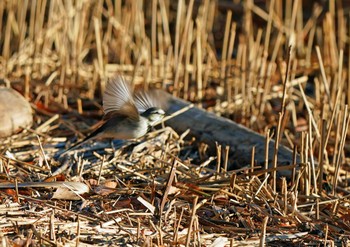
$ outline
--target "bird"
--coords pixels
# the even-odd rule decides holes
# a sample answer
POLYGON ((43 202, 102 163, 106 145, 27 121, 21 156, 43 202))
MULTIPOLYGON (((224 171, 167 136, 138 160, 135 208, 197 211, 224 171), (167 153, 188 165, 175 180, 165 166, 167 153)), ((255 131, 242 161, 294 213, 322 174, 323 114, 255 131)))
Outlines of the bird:
POLYGON ((92 140, 101 139, 110 139, 127 140, 140 138, 150 131, 153 127, 162 120, 165 115, 165 109, 167 106, 166 100, 160 94, 160 90, 139 90, 135 92, 130 82, 126 80, 123 76, 117 75, 108 81, 103 96, 103 107, 104 115, 102 120, 98 125, 97 129, 95 130, 84 139, 71 147, 59 155, 60 156, 69 152, 92 140))

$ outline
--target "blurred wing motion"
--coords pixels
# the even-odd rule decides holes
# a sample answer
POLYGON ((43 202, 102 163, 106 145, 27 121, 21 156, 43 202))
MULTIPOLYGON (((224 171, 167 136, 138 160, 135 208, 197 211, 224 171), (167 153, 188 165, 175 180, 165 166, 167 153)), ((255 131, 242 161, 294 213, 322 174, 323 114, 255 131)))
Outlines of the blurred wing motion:
POLYGON ((156 107, 165 110, 169 107, 167 101, 166 97, 165 99, 164 94, 159 93, 162 91, 155 89, 153 90, 145 91, 141 90, 137 91, 134 96, 134 98, 135 104, 139 112, 142 113, 149 109, 149 108, 156 107))
POLYGON ((140 119, 139 118, 139 113, 135 105, 133 98, 133 90, 129 82, 126 81, 123 77, 118 75, 112 79, 108 82, 103 95, 103 108, 105 115, 104 119, 108 119, 115 115, 124 115, 136 120, 140 119))

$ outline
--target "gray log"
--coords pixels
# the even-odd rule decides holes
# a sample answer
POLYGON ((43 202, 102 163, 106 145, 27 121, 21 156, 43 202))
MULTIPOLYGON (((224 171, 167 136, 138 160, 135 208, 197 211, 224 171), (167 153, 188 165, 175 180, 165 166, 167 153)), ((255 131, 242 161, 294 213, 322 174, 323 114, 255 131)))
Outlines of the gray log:
MULTIPOLYGON (((258 165, 264 167, 265 159, 265 137, 243 126, 225 118, 220 117, 214 114, 198 108, 194 107, 170 120, 166 121, 166 125, 170 126, 180 134, 190 128, 190 135, 194 136, 199 142, 203 142, 208 144, 215 153, 215 142, 224 146, 228 145, 230 148, 230 159, 228 168, 232 170, 245 166, 250 165, 251 161, 251 151, 253 146, 255 146, 255 159, 258 165)), ((280 145, 278 155, 278 165, 291 165, 293 160, 293 152, 287 147, 280 145)), ((190 103, 171 96, 168 112, 170 114, 179 110, 184 107, 188 106, 190 103)), ((271 139, 269 147, 269 167, 271 167, 274 153, 274 148, 275 142, 271 139)), ((283 176, 290 177, 291 173, 291 170, 278 171, 278 176, 283 176)), ((300 162, 298 158, 296 162, 300 162)))

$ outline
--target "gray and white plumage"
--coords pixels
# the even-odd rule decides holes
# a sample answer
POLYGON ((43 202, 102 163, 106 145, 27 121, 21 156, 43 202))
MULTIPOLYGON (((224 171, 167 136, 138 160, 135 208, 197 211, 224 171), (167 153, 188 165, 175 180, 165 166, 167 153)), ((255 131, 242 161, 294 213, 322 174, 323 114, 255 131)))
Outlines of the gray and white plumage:
POLYGON ((161 98, 157 90, 144 91, 140 90, 135 93, 130 83, 121 76, 116 76, 108 82, 103 95, 103 109, 105 114, 98 128, 83 140, 74 145, 63 153, 65 153, 72 150, 89 141, 97 139, 118 139, 122 140, 135 139, 142 137, 156 124, 163 118, 165 114, 164 110, 166 106, 166 101, 161 98))

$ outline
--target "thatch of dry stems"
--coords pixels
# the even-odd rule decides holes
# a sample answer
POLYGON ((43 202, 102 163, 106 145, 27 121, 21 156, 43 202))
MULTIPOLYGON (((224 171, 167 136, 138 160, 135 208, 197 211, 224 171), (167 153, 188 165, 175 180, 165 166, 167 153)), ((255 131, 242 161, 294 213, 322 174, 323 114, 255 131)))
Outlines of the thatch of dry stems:
MULTIPOLYGON (((138 1, 103 0, 83 1, 10 0, 0 3, 0 77, 4 83, 18 89, 32 103, 36 120, 34 127, 5 140, 1 143, 0 166, 2 181, 7 189, 1 189, 0 222, 2 246, 34 246, 45 245, 62 246, 117 245, 130 244, 143 246, 160 245, 209 246, 276 245, 325 244, 347 245, 349 233, 348 146, 347 137, 350 118, 347 105, 350 99, 349 72, 349 31, 348 16, 340 1, 330 1, 326 5, 302 3, 302 1, 270 1, 265 5, 257 5, 252 0, 237 2, 206 0, 202 2, 181 0, 175 3, 166 0, 138 1), (74 132, 79 138, 85 135, 77 130, 88 129, 93 119, 101 117, 100 96, 108 78, 116 73, 123 74, 138 86, 163 88, 180 97, 197 102, 219 114, 229 117, 265 135, 268 142, 274 132, 276 140, 293 148, 300 154, 301 164, 292 164, 297 168, 291 178, 276 178, 274 170, 260 171, 253 161, 241 169, 226 171, 229 148, 221 146, 218 139, 217 153, 213 155, 206 153, 206 146, 185 138, 188 133, 177 133, 170 128, 163 128, 136 142, 119 143, 97 142, 86 148, 87 152, 79 151, 68 160, 53 158, 56 153, 64 148, 74 132), (66 184, 74 181, 88 186, 89 193, 82 194, 66 184), (63 199, 71 191, 71 200, 63 199), (61 195, 54 188, 64 189, 61 195), (286 58, 291 45, 290 59, 286 58)), ((275 158, 273 166, 280 165, 275 158)))

